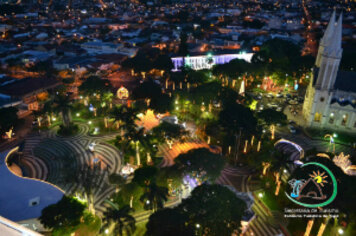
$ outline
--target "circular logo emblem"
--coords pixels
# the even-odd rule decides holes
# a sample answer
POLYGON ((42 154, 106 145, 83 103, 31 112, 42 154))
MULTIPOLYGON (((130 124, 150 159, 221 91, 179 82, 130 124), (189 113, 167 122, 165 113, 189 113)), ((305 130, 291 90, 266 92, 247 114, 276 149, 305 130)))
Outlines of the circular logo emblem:
POLYGON ((316 162, 310 162, 303 165, 293 173, 292 178, 288 181, 289 187, 287 187, 287 192, 285 192, 286 196, 292 201, 297 204, 302 206, 312 208, 323 207, 331 203, 335 198, 337 194, 337 182, 335 177, 331 171, 324 165, 316 162))

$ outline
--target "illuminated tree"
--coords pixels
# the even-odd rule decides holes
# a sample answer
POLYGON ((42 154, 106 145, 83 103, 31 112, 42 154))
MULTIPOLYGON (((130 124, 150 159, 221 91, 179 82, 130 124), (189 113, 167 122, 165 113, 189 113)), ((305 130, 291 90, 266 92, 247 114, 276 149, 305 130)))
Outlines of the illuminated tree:
POLYGON ((84 211, 86 207, 85 205, 81 203, 77 200, 70 197, 64 196, 58 203, 54 204, 48 206, 43 209, 40 217, 39 218, 40 222, 47 228, 51 229, 54 231, 63 233, 62 235, 70 234, 76 230, 80 224, 81 220, 84 215, 84 211))

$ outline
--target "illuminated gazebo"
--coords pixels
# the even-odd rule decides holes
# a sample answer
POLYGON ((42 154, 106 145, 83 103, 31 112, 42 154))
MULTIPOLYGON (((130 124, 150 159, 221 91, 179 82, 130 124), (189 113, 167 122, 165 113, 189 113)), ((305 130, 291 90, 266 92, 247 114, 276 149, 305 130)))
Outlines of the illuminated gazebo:
POLYGON ((117 91, 117 98, 122 99, 127 99, 129 97, 129 93, 127 89, 125 87, 121 86, 117 91))

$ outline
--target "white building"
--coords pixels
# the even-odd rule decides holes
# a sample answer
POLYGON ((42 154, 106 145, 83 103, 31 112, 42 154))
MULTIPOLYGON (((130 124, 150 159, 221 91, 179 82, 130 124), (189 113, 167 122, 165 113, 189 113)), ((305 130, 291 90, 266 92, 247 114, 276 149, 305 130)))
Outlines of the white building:
POLYGON ((356 73, 353 72, 339 71, 339 66, 342 55, 342 14, 336 23, 335 12, 332 15, 329 23, 323 37, 320 42, 319 49, 312 77, 306 93, 305 100, 303 107, 303 115, 309 126, 351 132, 356 132, 356 73))
POLYGON ((253 54, 254 53, 241 53, 237 54, 233 54, 211 55, 212 54, 205 55, 193 56, 181 57, 177 57, 171 58, 171 59, 173 63, 174 67, 171 71, 176 71, 180 70, 183 66, 184 65, 188 66, 194 70, 209 69, 210 69, 216 64, 222 64, 229 63, 231 60, 236 59, 242 59, 248 62, 252 62, 251 61, 253 54))

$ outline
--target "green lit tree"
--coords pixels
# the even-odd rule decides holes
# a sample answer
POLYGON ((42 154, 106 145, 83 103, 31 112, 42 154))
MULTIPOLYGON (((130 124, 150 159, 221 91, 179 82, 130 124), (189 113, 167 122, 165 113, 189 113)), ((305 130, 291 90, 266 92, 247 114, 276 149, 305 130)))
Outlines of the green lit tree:
POLYGON ((56 235, 69 235, 75 231, 81 223, 81 220, 84 215, 84 211, 86 206, 77 200, 70 197, 64 196, 58 203, 54 204, 48 206, 43 209, 40 217, 39 218, 40 222, 47 228, 52 229, 56 235))

